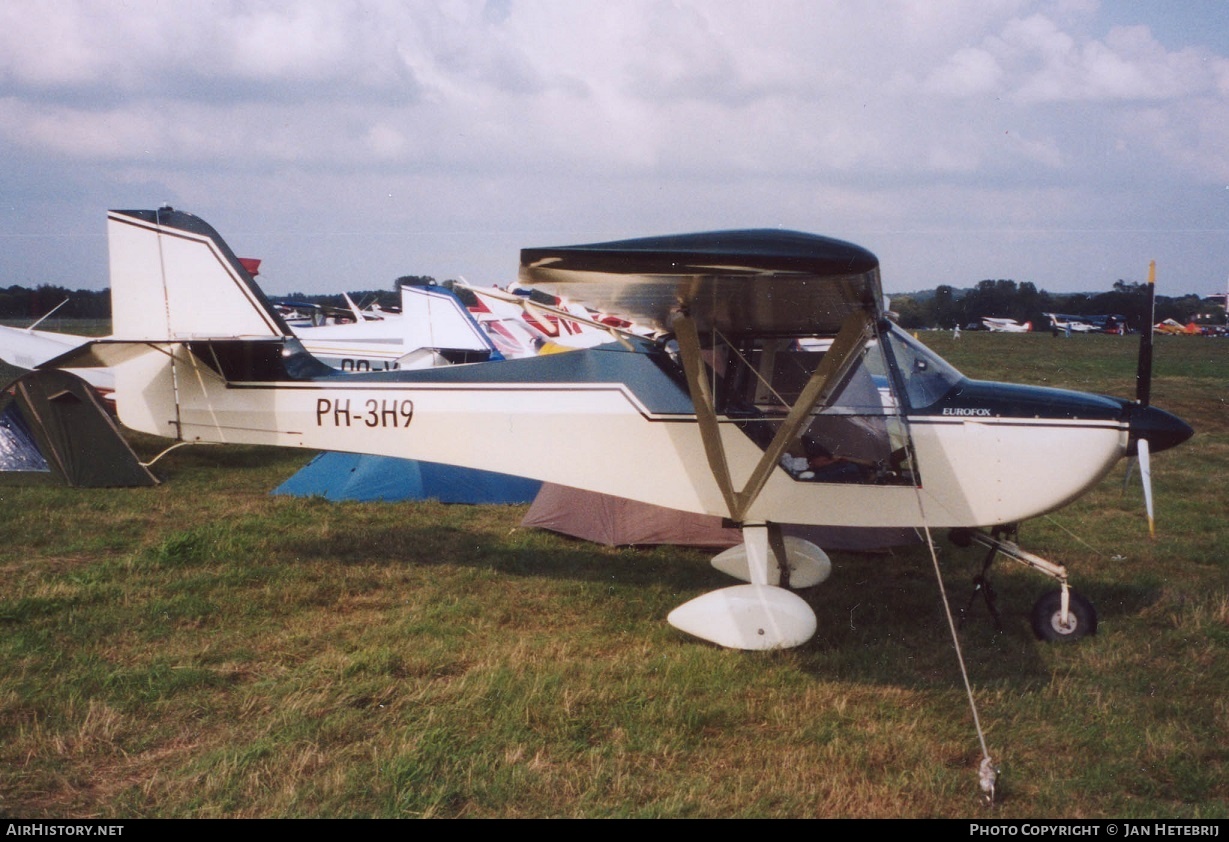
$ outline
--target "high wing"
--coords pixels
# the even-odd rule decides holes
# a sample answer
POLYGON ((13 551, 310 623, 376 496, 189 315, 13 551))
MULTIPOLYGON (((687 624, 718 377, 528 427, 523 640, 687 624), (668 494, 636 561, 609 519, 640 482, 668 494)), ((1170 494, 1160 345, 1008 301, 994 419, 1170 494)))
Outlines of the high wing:
POLYGON ((883 314, 878 260, 870 251, 840 240, 794 231, 762 229, 696 233, 573 246, 521 250, 520 282, 658 327, 675 334, 709 467, 725 501, 728 517, 743 522, 781 458, 795 447, 817 408, 823 409, 844 380, 883 314), (785 349, 773 339, 835 335, 836 339, 820 365, 809 371, 802 389, 788 401, 776 396, 782 412, 764 438, 763 451, 749 475, 735 482, 720 428, 722 411, 708 363, 720 347, 729 347, 745 361, 756 354, 760 361, 755 374, 769 387, 778 351, 785 349))
POLYGON ((724 231, 645 238, 574 246, 522 249, 519 279, 524 284, 671 332, 676 313, 688 312, 701 333, 715 330, 727 336, 818 335, 837 333, 851 312, 862 311, 875 321, 883 314, 878 260, 871 252, 847 242, 806 233, 774 229, 724 231))

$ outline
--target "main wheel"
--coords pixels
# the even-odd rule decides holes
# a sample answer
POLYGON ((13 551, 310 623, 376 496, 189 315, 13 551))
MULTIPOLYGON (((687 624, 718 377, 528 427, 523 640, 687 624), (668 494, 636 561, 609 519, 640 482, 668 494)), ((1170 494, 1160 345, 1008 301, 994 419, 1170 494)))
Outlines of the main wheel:
POLYGON ((1069 591, 1069 602, 1067 624, 1062 623, 1061 591, 1053 591, 1043 595, 1035 604, 1032 611, 1031 621, 1034 632, 1038 639, 1049 642, 1060 641, 1073 641, 1096 633, 1097 617, 1095 609, 1089 601, 1076 593, 1069 591))

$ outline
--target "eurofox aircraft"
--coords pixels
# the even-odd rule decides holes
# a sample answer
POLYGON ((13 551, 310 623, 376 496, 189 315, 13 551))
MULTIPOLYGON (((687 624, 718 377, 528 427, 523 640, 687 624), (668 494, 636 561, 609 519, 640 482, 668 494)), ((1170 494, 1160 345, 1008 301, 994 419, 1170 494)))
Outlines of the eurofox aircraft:
POLYGON ((667 331, 654 341, 633 334, 595 348, 532 358, 428 369, 339 374, 307 354, 214 228, 190 214, 166 208, 108 214, 115 339, 96 342, 48 366, 113 365, 119 418, 130 428, 189 442, 232 442, 382 454, 498 471, 729 519, 744 530, 744 555, 722 568, 751 582, 705 594, 670 613, 673 625, 726 647, 763 649, 801 645, 816 631, 816 616, 804 600, 787 589, 821 581, 826 561, 818 547, 784 541, 778 524, 961 528, 984 544, 1056 578, 1062 589, 1038 602, 1034 626, 1045 637, 1073 639, 1096 629, 1092 607, 1068 591, 1066 569, 1024 552, 999 536, 1019 521, 1061 507, 1088 491, 1126 454, 1175 446, 1193 433, 1180 419, 1140 402, 1066 391, 970 380, 884 319, 878 260, 859 246, 814 235, 776 230, 717 232, 521 251, 520 282, 667 331))

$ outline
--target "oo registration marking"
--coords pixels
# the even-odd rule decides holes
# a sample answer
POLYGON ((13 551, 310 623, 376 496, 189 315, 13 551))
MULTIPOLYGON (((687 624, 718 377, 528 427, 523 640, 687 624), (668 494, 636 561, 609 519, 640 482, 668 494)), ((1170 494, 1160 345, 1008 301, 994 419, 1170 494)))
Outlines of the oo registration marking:
POLYGON ((408 427, 412 418, 413 410, 413 402, 408 399, 370 399, 352 404, 349 398, 338 399, 320 398, 316 402, 316 421, 318 427, 329 426, 340 428, 364 426, 371 428, 389 428, 408 427))

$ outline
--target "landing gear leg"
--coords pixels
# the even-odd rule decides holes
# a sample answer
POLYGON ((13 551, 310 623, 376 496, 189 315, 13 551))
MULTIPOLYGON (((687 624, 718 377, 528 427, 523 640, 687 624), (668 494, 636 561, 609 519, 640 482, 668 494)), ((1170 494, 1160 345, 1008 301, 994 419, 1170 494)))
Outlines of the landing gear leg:
POLYGON ((1002 631, 1001 617, 996 604, 997 596, 990 581, 989 570, 998 553, 997 549, 990 549, 983 563, 981 573, 972 578, 974 587, 967 604, 961 611, 957 628, 962 628, 978 596, 982 596, 991 615, 997 630, 1002 631))
POLYGON ((978 592, 982 592, 998 625, 999 617, 994 605, 994 595, 987 580, 989 568, 996 556, 1000 553, 1033 569, 1057 581, 1060 589, 1044 594, 1035 604, 1032 611, 1032 626, 1036 636, 1043 641, 1072 641, 1095 633, 1097 626, 1097 613, 1089 601, 1069 590, 1067 568, 1023 550, 1014 541, 999 537, 1004 534, 1016 535, 1015 529, 1005 532, 996 529, 993 534, 969 530, 959 530, 953 533, 952 540, 962 547, 974 542, 988 548, 989 552, 980 575, 974 579, 975 588, 970 607, 978 592))

